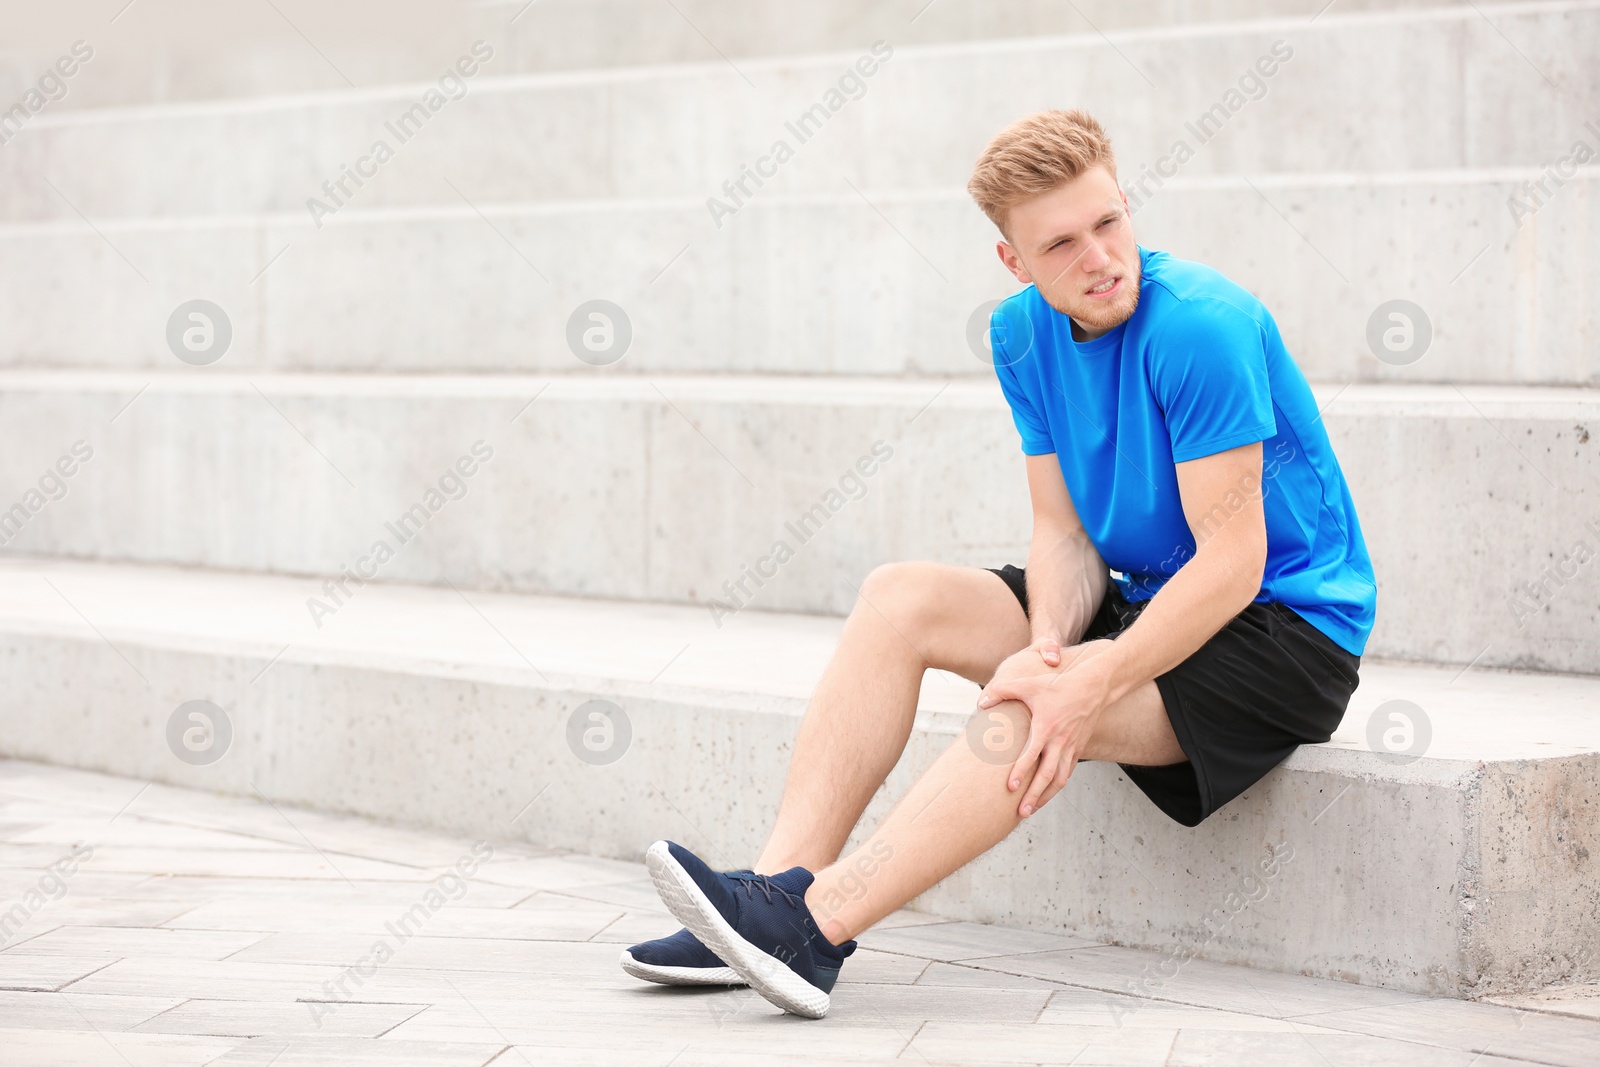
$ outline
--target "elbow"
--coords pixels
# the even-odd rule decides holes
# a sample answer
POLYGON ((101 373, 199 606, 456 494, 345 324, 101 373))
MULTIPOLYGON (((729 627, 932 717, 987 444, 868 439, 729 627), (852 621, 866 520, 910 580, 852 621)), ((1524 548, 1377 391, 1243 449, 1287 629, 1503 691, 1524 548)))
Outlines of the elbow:
POLYGON ((1238 584, 1239 600, 1238 610, 1242 611, 1252 603, 1259 594, 1264 581, 1267 556, 1266 540, 1264 535, 1258 539, 1252 538, 1246 545, 1242 546, 1236 571, 1238 584))
POLYGON ((1209 556, 1211 560, 1208 570, 1214 575, 1215 591, 1218 600, 1227 604, 1234 614, 1241 612, 1251 604, 1259 594, 1265 577, 1267 550, 1264 530, 1258 535, 1235 536, 1227 539, 1217 538, 1203 546, 1197 556, 1209 556))

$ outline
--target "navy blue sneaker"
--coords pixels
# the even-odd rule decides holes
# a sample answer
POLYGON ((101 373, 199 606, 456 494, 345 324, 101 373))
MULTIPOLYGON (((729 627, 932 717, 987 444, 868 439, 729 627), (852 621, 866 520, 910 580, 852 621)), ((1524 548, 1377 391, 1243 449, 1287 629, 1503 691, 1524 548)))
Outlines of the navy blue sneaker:
POLYGON ((854 940, 836 948, 822 936, 803 898, 815 876, 800 866, 769 877, 748 872, 717 873, 677 843, 658 841, 647 850, 646 863, 658 893, 671 912, 706 947, 770 1002, 794 1014, 814 1019, 826 1016, 833 987, 844 959, 855 950, 854 940))
POLYGON ((624 951, 621 958, 622 969, 631 976, 660 984, 686 986, 743 986, 745 980, 705 946, 687 929, 681 929, 673 935, 632 946, 624 951))

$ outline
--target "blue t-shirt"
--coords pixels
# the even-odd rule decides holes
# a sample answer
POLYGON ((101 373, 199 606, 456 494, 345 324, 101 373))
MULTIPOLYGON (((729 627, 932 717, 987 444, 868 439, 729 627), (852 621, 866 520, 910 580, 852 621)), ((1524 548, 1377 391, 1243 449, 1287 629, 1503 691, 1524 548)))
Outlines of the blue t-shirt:
POLYGON ((1142 277, 1139 304, 1128 321, 1090 342, 1074 341, 1069 317, 1051 308, 1032 285, 998 305, 990 322, 996 371, 1027 455, 1056 453, 1071 498, 1090 538, 1131 603, 1151 598, 1197 548, 1182 509, 1175 465, 1250 443, 1263 442, 1262 480, 1241 485, 1202 527, 1214 528, 1242 509, 1249 495, 1262 496, 1268 546, 1263 585, 1255 600, 1287 605, 1352 654, 1361 654, 1375 618, 1376 592, 1372 567, 1349 492, 1306 380, 1287 351, 1270 314, 1255 297, 1211 268, 1140 247, 1142 277))

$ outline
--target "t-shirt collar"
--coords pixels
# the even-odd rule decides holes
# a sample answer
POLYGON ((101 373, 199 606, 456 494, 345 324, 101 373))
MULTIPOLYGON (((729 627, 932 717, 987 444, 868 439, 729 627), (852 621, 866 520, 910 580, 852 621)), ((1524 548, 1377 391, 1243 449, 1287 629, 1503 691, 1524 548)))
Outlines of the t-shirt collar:
POLYGON ((1095 355, 1118 349, 1128 325, 1144 309, 1143 288, 1147 275, 1148 251, 1142 246, 1136 246, 1139 251, 1141 280, 1141 303, 1129 319, 1103 334, 1087 342, 1079 342, 1072 336, 1070 323, 1068 329, 1068 335, 1075 350, 1082 355, 1095 355))

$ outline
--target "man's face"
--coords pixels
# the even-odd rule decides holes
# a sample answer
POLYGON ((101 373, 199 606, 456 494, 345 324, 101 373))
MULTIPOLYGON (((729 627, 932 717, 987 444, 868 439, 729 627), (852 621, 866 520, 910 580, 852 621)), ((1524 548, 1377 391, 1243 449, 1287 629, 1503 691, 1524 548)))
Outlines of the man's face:
POLYGON ((1034 284, 1050 307, 1069 316, 1090 337, 1105 333, 1133 315, 1139 301, 1141 266, 1127 202, 1108 170, 1097 166, 1057 188, 1011 207, 1007 221, 1008 239, 998 243, 997 250, 1006 267, 1022 282, 1034 284))

